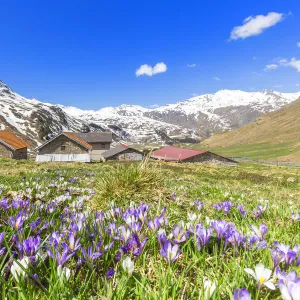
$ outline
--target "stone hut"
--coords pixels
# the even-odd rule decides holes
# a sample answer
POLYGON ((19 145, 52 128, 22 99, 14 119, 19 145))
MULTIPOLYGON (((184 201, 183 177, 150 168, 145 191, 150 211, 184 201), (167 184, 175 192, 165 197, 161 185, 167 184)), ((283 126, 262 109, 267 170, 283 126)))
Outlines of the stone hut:
POLYGON ((90 162, 91 160, 92 145, 91 145, 80 138, 73 133, 69 132, 63 132, 45 143, 37 148, 36 162, 47 162, 51 161, 64 162, 90 162))
POLYGON ((129 161, 133 161, 142 160, 144 156, 145 155, 141 152, 124 144, 120 144, 115 147, 103 153, 103 156, 104 160, 110 160, 129 161))
POLYGON ((168 146, 155 151, 151 153, 151 158, 159 160, 163 160, 169 162, 183 162, 181 163, 189 162, 194 163, 198 162, 203 163, 207 163, 231 165, 235 165, 238 163, 233 160, 208 151, 204 151, 188 148, 178 147, 172 146, 168 146))
POLYGON ((12 132, 5 130, 0 130, 0 157, 16 159, 27 159, 27 147, 29 147, 29 145, 14 134, 12 132))

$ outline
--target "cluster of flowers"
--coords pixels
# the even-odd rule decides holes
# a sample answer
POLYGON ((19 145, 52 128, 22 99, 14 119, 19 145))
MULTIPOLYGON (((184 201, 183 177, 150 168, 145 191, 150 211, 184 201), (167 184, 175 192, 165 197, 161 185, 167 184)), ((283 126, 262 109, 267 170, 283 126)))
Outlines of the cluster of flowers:
MULTIPOLYGON (((141 255, 150 239, 154 239, 159 249, 159 253, 166 263, 171 266, 184 255, 184 245, 190 241, 195 251, 208 252, 214 247, 218 247, 225 251, 230 248, 237 255, 242 251, 254 251, 258 250, 269 251, 272 258, 274 273, 259 263, 254 270, 248 268, 244 270, 255 279, 259 290, 264 286, 272 290, 279 288, 284 299, 299 299, 300 280, 297 276, 295 269, 286 274, 285 269, 295 266, 300 266, 300 258, 298 245, 291 247, 277 242, 270 246, 265 239, 268 229, 266 225, 262 224, 258 227, 252 225, 246 234, 237 229, 234 223, 223 220, 211 220, 207 219, 205 224, 199 222, 199 215, 192 213, 188 214, 188 222, 181 222, 172 226, 168 220, 166 206, 154 217, 150 215, 150 205, 143 204, 123 210, 114 206, 108 211, 94 213, 87 210, 84 203, 93 193, 89 190, 77 188, 66 188, 65 182, 76 185, 79 180, 72 178, 65 180, 58 179, 64 187, 62 195, 56 195, 55 200, 46 203, 32 203, 29 198, 24 199, 19 197, 9 198, 4 197, 0 201, 0 216, 5 225, 0 228, 0 266, 4 266, 1 272, 4 280, 14 280, 18 283, 29 278, 38 287, 45 285, 46 275, 42 273, 41 268, 46 265, 50 266, 47 270, 55 268, 58 281, 62 283, 68 282, 71 277, 76 277, 83 268, 95 272, 109 280, 118 274, 124 272, 131 277, 135 269, 135 262, 141 255), (75 199, 71 191, 75 190, 86 194, 85 197, 76 193, 75 199)), ((214 294, 217 287, 217 282, 207 279, 202 283, 205 291, 205 299, 209 299, 214 294)), ((234 299, 251 299, 250 292, 243 288, 234 290, 234 299)), ((230 202, 223 202, 213 207, 228 214, 234 205, 230 202)), ((257 211, 253 212, 255 216, 263 214, 267 208, 259 205, 257 211)), ((204 205, 201 201, 197 200, 193 203, 197 210, 201 211, 204 205)), ((242 216, 246 214, 245 207, 237 206, 242 216)))

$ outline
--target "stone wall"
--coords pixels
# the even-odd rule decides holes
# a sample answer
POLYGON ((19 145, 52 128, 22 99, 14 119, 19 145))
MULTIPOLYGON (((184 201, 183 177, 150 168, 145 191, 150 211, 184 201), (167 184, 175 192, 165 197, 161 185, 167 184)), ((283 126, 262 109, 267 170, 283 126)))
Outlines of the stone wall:
POLYGON ((72 140, 63 135, 60 135, 60 136, 56 138, 50 142, 38 151, 38 154, 42 155, 51 154, 84 154, 89 152, 89 150, 72 140), (62 147, 63 145, 64 149, 62 147))
POLYGON ((13 154, 13 151, 5 145, 4 146, 1 142, 0 145, 0 157, 7 158, 12 158, 13 154))
POLYGON ((16 159, 27 159, 27 148, 21 148, 23 149, 19 149, 13 152, 13 158, 16 159))
POLYGON ((8 158, 19 159, 27 159, 27 148, 25 148, 19 149, 14 151, 9 148, 5 145, 1 143, 0 144, 0 157, 8 158))

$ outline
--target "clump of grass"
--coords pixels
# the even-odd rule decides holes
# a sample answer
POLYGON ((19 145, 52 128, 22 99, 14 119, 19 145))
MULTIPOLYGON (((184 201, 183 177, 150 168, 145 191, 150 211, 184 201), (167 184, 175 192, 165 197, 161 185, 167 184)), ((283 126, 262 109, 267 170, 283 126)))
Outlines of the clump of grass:
POLYGON ((166 192, 166 188, 164 186, 164 177, 158 163, 154 162, 150 162, 148 158, 139 163, 133 163, 135 162, 119 164, 101 174, 102 175, 97 181, 95 186, 96 196, 92 199, 94 208, 100 209, 107 207, 108 202, 115 201, 116 205, 121 206, 128 204, 131 200, 139 202, 146 201, 159 201, 166 192))

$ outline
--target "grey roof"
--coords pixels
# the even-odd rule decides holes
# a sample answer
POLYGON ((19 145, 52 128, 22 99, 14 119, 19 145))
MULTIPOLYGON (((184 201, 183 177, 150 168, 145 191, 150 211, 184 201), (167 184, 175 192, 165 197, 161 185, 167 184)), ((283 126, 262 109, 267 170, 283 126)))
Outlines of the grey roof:
POLYGON ((105 143, 111 143, 112 141, 112 133, 110 132, 96 132, 82 133, 78 132, 76 133, 72 133, 83 140, 88 143, 98 143, 96 142, 105 143))
POLYGON ((133 151, 141 153, 141 152, 133 148, 127 147, 127 148, 121 145, 117 145, 117 146, 109 150, 105 151, 102 155, 105 159, 109 157, 111 157, 115 155, 123 152, 124 151, 129 150, 133 150, 133 151))

